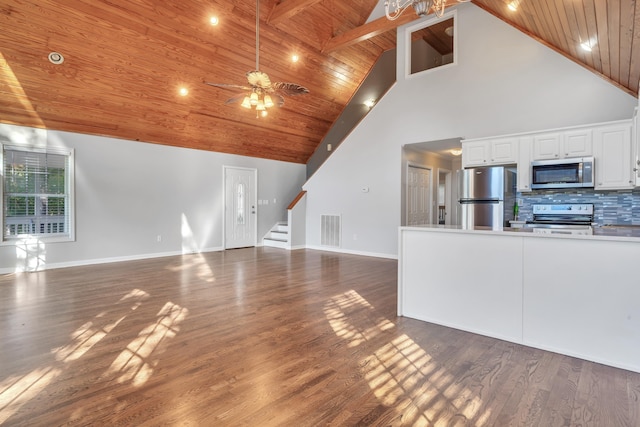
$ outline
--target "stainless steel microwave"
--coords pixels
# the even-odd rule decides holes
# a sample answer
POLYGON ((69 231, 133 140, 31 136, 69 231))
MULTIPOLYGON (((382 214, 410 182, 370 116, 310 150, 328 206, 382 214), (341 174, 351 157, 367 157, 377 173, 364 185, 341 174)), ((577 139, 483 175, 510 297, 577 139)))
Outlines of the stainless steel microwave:
POLYGON ((571 158, 535 161, 531 162, 531 175, 532 173, 531 186, 532 189, 550 189, 573 188, 583 188, 594 187, 594 157, 580 157, 578 158, 571 158))

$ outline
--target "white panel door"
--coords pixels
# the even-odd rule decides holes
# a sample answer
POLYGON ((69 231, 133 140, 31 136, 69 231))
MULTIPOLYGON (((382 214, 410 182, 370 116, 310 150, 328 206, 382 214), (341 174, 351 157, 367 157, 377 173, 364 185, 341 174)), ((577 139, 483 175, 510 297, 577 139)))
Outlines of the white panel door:
POLYGON ((229 249, 253 246, 256 246, 256 235, 257 173, 255 169, 224 167, 225 191, 225 249, 229 249))
POLYGON ((409 166, 408 169, 406 199, 407 197, 407 226, 430 224, 431 184, 431 170, 413 166, 409 166))

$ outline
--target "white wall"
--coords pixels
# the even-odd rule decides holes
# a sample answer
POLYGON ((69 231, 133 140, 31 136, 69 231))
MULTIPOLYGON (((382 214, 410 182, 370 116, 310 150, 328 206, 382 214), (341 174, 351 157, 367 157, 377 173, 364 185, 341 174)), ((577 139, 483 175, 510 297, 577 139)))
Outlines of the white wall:
POLYGON ((258 225, 257 236, 259 245, 264 234, 278 221, 287 219, 286 208, 299 192, 305 179, 306 170, 305 165, 152 144, 102 137, 62 132, 47 131, 48 146, 61 146, 75 149, 76 242, 48 243, 25 254, 21 246, 3 244, 0 248, 0 274, 30 268, 29 264, 38 256, 41 260, 38 268, 89 263, 214 250, 221 250, 223 246, 223 166, 236 166, 258 169, 258 200, 269 200, 269 205, 258 205, 258 225), (161 235, 161 242, 157 242, 157 235, 161 235))
POLYGON ((521 33, 472 4, 466 3, 457 6, 457 65, 443 67, 406 78, 403 53, 405 49, 404 27, 399 29, 398 46, 398 81, 304 186, 307 191, 307 247, 320 247, 320 214, 342 214, 342 251, 392 257, 397 256, 397 238, 401 215, 401 145, 460 137, 474 138, 630 118, 637 100, 594 74, 521 33), (369 187, 369 193, 362 193, 361 187, 369 187))

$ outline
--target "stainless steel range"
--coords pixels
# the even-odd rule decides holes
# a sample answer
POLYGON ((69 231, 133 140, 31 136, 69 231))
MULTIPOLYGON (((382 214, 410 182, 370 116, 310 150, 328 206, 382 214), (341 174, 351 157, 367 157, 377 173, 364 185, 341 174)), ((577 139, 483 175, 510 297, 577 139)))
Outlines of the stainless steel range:
POLYGON ((533 215, 533 219, 527 222, 525 227, 532 228, 534 232, 543 233, 584 234, 593 234, 594 208, 593 204, 540 204, 532 206, 533 215))

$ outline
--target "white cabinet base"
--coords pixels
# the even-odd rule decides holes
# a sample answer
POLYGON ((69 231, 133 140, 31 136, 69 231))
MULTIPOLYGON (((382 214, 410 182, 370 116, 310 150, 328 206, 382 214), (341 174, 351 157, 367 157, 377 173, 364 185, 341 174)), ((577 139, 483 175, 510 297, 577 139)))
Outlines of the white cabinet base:
POLYGON ((637 279, 636 265, 640 255, 639 239, 611 240, 590 236, 575 236, 508 232, 470 231, 429 227, 401 227, 399 240, 398 314, 418 319, 581 358, 640 373, 640 283, 637 279))

